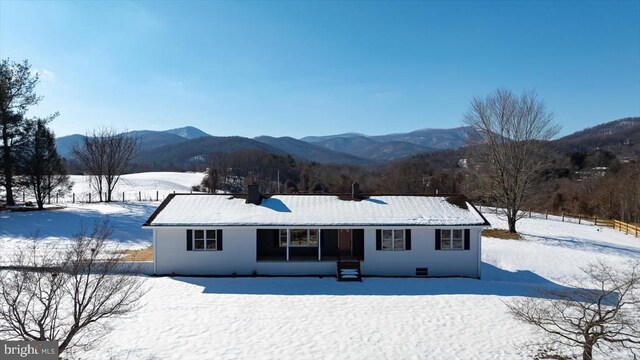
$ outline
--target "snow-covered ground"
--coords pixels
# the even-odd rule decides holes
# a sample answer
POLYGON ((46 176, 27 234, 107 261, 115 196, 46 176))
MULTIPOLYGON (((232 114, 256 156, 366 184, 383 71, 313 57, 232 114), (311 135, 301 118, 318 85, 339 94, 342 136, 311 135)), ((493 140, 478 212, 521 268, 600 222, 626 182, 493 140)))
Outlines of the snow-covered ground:
MULTIPOLYGON (((483 238, 483 279, 421 279, 365 278, 362 283, 339 283, 333 278, 227 278, 149 277, 146 282, 148 292, 143 299, 144 306, 131 317, 111 322, 112 330, 95 349, 80 355, 91 359, 336 359, 506 359, 531 358, 531 350, 523 345, 537 337, 532 328, 516 321, 507 313, 504 302, 515 297, 529 295, 531 285, 551 285, 563 278, 580 275, 580 267, 598 258, 620 267, 628 260, 640 260, 640 240, 611 229, 527 217, 517 223, 525 239, 520 241, 483 238)), ((2 253, 28 239, 31 232, 39 228, 41 236, 50 241, 69 238, 79 224, 108 215, 116 230, 112 240, 128 247, 140 247, 151 243, 151 232, 139 228, 158 203, 133 203, 103 205, 93 204, 75 205, 64 210, 26 213, 0 213, 0 247, 2 253)), ((485 214, 494 227, 505 228, 506 223, 492 214, 485 214)), ((601 358, 612 358, 612 354, 599 354, 601 358)))
MULTIPOLYGON (((113 247, 135 249, 149 246, 152 241, 151 232, 140 227, 160 203, 155 201, 157 194, 160 201, 169 194, 175 192, 190 192, 193 185, 201 184, 204 173, 155 172, 122 175, 114 191, 114 197, 117 202, 109 204, 96 203, 97 196, 91 187, 88 176, 74 175, 70 176, 73 186, 71 192, 64 197, 59 198, 59 204, 52 198, 52 206, 62 205, 64 208, 60 210, 41 212, 0 212, 0 255, 6 259, 18 245, 37 236, 38 241, 58 247, 64 246, 83 227, 90 227, 97 221, 108 220, 114 231, 110 239, 113 247), (88 193, 92 193, 92 203, 85 203, 89 198, 88 193), (121 202, 123 191, 127 202, 121 202), (75 192, 75 204, 72 200, 75 192), (140 197, 144 201, 137 201, 140 197)), ((21 201, 22 193, 16 193, 17 198, 21 201)), ((26 194, 26 200, 32 199, 26 194)))
MULTIPOLYGON (((121 176, 113 192, 114 200, 121 201, 123 197, 126 201, 140 200, 162 200, 169 194, 175 192, 190 192, 193 185, 199 185, 204 177, 203 173, 152 172, 151 172, 145 173, 128 174, 121 176)), ((88 194, 92 193, 92 201, 95 201, 97 194, 91 185, 89 176, 75 175, 70 177, 74 184, 72 192, 76 194, 76 200, 84 201, 88 201, 88 194)), ((72 199, 68 193, 65 200, 68 204, 72 199)))
MULTIPOLYGON (((126 201, 136 201, 140 199, 144 201, 162 200, 169 194, 175 192, 182 193, 191 191, 193 185, 199 185, 204 177, 205 173, 187 172, 189 173, 171 172, 147 172, 122 175, 116 185, 113 191, 113 200, 122 202, 123 196, 126 201)), ((58 203, 63 205, 80 202, 97 201, 98 195, 91 185, 89 176, 81 175, 71 175, 70 179, 73 183, 72 190, 63 196, 58 197, 58 203)), ((25 190, 24 197, 26 201, 33 201, 33 197, 28 190, 25 190)), ((23 197, 23 191, 17 191, 14 195, 17 201, 21 201, 23 197)), ((51 198, 52 204, 56 205, 56 197, 54 193, 51 198)), ((4 196, 4 189, 0 187, 0 198, 4 196)))

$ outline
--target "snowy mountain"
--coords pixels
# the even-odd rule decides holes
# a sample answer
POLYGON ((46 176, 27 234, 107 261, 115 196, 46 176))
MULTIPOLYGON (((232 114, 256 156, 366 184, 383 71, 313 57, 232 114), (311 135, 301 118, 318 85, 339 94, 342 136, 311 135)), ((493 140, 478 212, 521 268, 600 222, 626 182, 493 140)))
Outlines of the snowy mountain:
POLYGON ((212 136, 199 129, 192 126, 187 126, 185 127, 177 128, 163 131, 166 133, 174 134, 186 139, 194 139, 207 136, 212 136))

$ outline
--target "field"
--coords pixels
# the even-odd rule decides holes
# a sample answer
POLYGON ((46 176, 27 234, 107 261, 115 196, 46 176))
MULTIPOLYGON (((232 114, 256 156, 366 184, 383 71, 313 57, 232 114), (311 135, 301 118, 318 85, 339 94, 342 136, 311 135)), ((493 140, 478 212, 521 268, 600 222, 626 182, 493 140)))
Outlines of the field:
MULTIPOLYGON (((149 277, 144 286, 149 290, 143 299, 143 307, 128 318, 110 322, 112 331, 91 350, 77 355, 81 358, 98 359, 364 359, 504 359, 531 358, 533 350, 525 345, 539 336, 533 329, 512 319, 507 312, 504 302, 519 296, 531 295, 531 285, 553 285, 568 277, 580 276, 580 267, 598 259, 620 267, 628 260, 640 260, 640 240, 606 228, 562 222, 552 219, 524 218, 517 223, 524 240, 506 240, 484 237, 482 253, 482 280, 454 278, 436 279, 365 278, 362 283, 339 283, 333 278, 217 278, 149 277)), ((41 212, 0 212, 0 246, 3 256, 27 241, 38 229, 41 240, 63 246, 79 226, 107 216, 114 227, 113 244, 129 249, 142 249, 151 243, 151 232, 139 227, 156 207, 158 202, 133 202, 109 204, 75 204, 64 209, 41 212)), ((505 222, 492 213, 486 216, 496 228, 506 228, 505 222)), ((596 354, 601 358, 625 358, 620 354, 596 354)))

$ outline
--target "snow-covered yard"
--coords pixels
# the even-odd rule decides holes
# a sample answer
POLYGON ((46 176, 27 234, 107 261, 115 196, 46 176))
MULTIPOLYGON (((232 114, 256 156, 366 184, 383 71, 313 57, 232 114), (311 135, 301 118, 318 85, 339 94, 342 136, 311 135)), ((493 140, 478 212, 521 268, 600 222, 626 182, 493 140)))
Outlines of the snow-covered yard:
MULTIPOLYGON (((524 344, 536 337, 531 328, 513 320, 507 312, 504 301, 529 294, 531 285, 552 285, 562 278, 579 275, 581 266, 598 258, 620 267, 628 260, 640 260, 640 240, 611 229, 540 219, 522 219, 517 224, 525 240, 504 240, 483 238, 482 280, 456 278, 434 279, 366 278, 362 283, 339 283, 333 278, 225 278, 149 277, 145 283, 149 290, 143 299, 144 306, 129 318, 111 322, 112 330, 96 347, 79 357, 93 359, 336 359, 501 359, 530 358, 532 353, 524 344)), ((90 225, 93 220, 108 216, 115 229, 112 241, 131 248, 143 247, 151 243, 151 232, 139 227, 159 203, 76 204, 63 210, 20 213, 0 212, 0 247, 3 255, 27 239, 37 229, 45 241, 64 242, 81 224, 90 225)), ((506 227, 505 222, 488 213, 488 220, 496 227, 506 227)))

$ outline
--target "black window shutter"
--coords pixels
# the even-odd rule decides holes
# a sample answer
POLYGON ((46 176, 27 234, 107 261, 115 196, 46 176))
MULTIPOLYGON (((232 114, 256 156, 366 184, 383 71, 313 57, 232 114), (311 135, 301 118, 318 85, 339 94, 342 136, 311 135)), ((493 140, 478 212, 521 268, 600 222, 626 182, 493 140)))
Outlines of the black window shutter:
POLYGON ((381 250, 382 248, 382 236, 381 231, 382 230, 378 229, 376 231, 376 250, 381 250))
POLYGON ((435 229, 435 250, 441 250, 441 233, 440 229, 435 229))
POLYGON ((411 250, 411 229, 406 229, 405 232, 405 250, 411 250))
POLYGON ((219 229, 220 230, 217 230, 216 238, 217 242, 217 251, 222 251, 223 249, 223 230, 219 229))
POLYGON ((464 250, 470 250, 470 229, 464 229, 464 250))
POLYGON ((192 251, 192 231, 191 229, 187 229, 186 232, 186 245, 187 251, 192 251))

